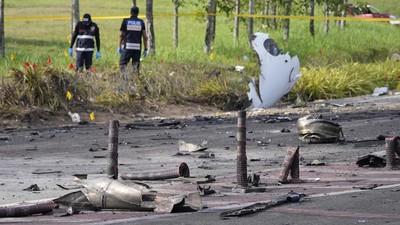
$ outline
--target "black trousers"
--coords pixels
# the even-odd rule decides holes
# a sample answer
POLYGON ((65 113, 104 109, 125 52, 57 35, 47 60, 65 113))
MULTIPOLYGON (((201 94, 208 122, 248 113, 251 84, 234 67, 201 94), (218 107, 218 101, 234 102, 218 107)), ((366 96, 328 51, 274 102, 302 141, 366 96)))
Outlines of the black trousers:
POLYGON ((123 49, 121 55, 119 65, 120 63, 120 71, 123 72, 124 72, 126 67, 130 60, 132 60, 132 64, 134 68, 135 72, 139 73, 140 65, 140 61, 141 51, 139 50, 131 50, 123 49))
POLYGON ((92 64, 93 51, 76 51, 76 66, 78 70, 82 70, 85 65, 86 70, 88 70, 91 68, 92 64))

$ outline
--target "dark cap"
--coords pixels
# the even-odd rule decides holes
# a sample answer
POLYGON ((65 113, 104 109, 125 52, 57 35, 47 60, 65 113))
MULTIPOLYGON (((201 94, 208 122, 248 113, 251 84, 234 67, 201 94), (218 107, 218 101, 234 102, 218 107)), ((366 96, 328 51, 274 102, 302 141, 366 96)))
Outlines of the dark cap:
POLYGON ((131 8, 131 15, 138 15, 139 13, 139 8, 135 6, 131 8))
POLYGON ((91 22, 91 15, 89 14, 84 14, 83 17, 83 22, 91 22))

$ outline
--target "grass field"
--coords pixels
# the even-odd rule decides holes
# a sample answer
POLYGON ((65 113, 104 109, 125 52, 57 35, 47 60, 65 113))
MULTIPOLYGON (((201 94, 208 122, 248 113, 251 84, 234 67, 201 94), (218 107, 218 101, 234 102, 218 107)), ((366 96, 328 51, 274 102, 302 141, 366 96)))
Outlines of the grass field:
MULTIPOLYGON (((271 37, 277 41, 278 45, 284 52, 288 51, 292 55, 299 55, 303 77, 293 90, 300 91, 311 100, 316 96, 315 90, 321 91, 320 98, 336 97, 329 89, 337 91, 350 89, 340 76, 332 76, 332 68, 357 68, 357 78, 366 82, 356 82, 361 92, 351 92, 351 95, 364 94, 374 86, 385 85, 389 75, 391 88, 397 86, 399 69, 398 64, 386 61, 391 54, 400 51, 399 33, 400 27, 381 22, 348 21, 345 29, 340 29, 331 22, 329 35, 323 34, 323 21, 316 20, 316 35, 313 39, 308 32, 309 20, 291 20, 290 40, 284 42, 282 30, 274 30, 264 27, 260 18, 256 18, 254 31, 269 33, 271 37), (312 76, 334 77, 342 82, 329 82, 325 79, 326 85, 309 86, 313 83, 308 81, 312 76), (369 74, 374 75, 374 83, 369 82, 369 74), (329 83, 343 86, 337 88, 329 87, 329 83)), ((225 71, 219 80, 211 84, 200 77, 206 73, 222 66, 246 65, 246 77, 257 77, 259 73, 257 58, 247 41, 246 24, 242 21, 239 40, 236 44, 233 39, 233 17, 228 17, 221 13, 217 18, 217 31, 212 58, 203 53, 205 30, 204 18, 190 15, 199 11, 190 4, 179 10, 183 15, 180 19, 179 46, 176 50, 173 46, 173 16, 173 6, 170 0, 154 1, 154 13, 156 49, 156 56, 144 59, 142 68, 144 76, 148 77, 147 84, 153 87, 151 97, 155 99, 176 96, 173 88, 166 88, 165 83, 156 80, 158 76, 168 77, 172 74, 194 77, 192 81, 180 80, 180 85, 185 87, 184 82, 196 82, 201 88, 191 91, 187 90, 177 94, 184 95, 191 93, 208 96, 212 99, 222 91, 228 92, 232 88, 235 93, 240 92, 242 97, 247 87, 247 82, 238 83, 237 81, 243 78, 237 73, 225 71), (245 56, 249 57, 249 61, 243 60, 245 56), (170 92, 157 90, 165 88, 170 92), (208 95, 204 93, 217 92, 208 95)), ((74 63, 74 59, 67 55, 70 31, 70 1, 56 0, 20 0, 5 2, 5 12, 6 58, 0 60, 0 76, 7 77, 11 68, 22 68, 25 61, 40 65, 50 59, 55 67, 67 70, 70 63, 74 63), (42 20, 37 17, 47 17, 42 20)), ((119 56, 116 52, 119 29, 122 18, 128 16, 132 1, 126 0, 103 1, 99 0, 80 0, 80 14, 90 13, 94 22, 99 25, 101 33, 101 48, 102 58, 93 62, 99 73, 111 75, 117 73, 119 56)), ((373 5, 385 12, 400 16, 400 7, 394 0, 374 0, 373 5)), ((142 16, 145 11, 144 1, 138 1, 142 16)), ((173 87, 177 84, 169 81, 169 85, 173 87)), ((194 85, 188 85, 188 89, 193 89, 194 85)), ((338 74, 348 74, 339 71, 338 74)), ((176 76, 170 79, 178 80, 176 76)))

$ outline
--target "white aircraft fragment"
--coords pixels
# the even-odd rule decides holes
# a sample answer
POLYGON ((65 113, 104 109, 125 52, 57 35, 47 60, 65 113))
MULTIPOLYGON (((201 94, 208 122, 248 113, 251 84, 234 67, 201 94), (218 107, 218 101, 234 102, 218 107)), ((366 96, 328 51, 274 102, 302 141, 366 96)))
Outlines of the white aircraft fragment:
POLYGON ((300 77, 300 63, 297 56, 291 58, 290 53, 282 54, 274 40, 269 38, 269 35, 265 33, 255 33, 252 38, 252 45, 258 56, 261 72, 259 79, 259 87, 257 91, 255 78, 249 84, 250 91, 247 93, 249 98, 252 102, 251 108, 267 108, 276 104, 283 96, 289 92, 300 77))

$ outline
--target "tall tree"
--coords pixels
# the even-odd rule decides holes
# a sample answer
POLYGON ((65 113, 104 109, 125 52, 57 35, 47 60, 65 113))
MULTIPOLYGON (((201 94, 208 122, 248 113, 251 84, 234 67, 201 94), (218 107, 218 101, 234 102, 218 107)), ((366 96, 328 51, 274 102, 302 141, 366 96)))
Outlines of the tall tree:
POLYGON ((79 0, 71 0, 71 36, 72 36, 74 29, 77 23, 79 22, 80 18, 79 0))
POLYGON ((136 0, 132 0, 132 6, 137 6, 137 1, 136 0))
POLYGON ((5 38, 4 31, 4 0, 0 0, 0 55, 1 57, 5 57, 5 41, 4 36, 5 38))
POLYGON ((249 0, 249 11, 250 17, 248 19, 248 38, 249 42, 251 42, 251 38, 254 32, 254 17, 253 19, 254 12, 254 8, 255 0, 249 0))
MULTIPOLYGON (((348 0, 343 0, 343 4, 341 16, 344 17, 348 16, 347 15, 347 10, 348 0)), ((339 24, 342 29, 345 27, 346 23, 346 21, 344 20, 340 20, 340 24, 339 24)))
MULTIPOLYGON (((276 0, 271 0, 270 3, 269 11, 268 14, 270 15, 274 15, 275 17, 277 9, 277 4, 276 0)), ((277 28, 277 20, 274 16, 273 18, 270 18, 270 24, 272 28, 276 30, 277 28)))
POLYGON ((179 16, 178 18, 180 2, 179 0, 173 0, 174 6, 174 25, 173 36, 174 48, 176 48, 178 47, 179 33, 179 16))
POLYGON ((326 18, 324 21, 324 33, 327 34, 329 33, 329 17, 328 19, 329 15, 329 0, 325 0, 324 5, 324 15, 326 18))
POLYGON ((216 0, 208 0, 207 12, 208 14, 207 18, 206 33, 204 51, 207 55, 208 54, 210 53, 212 44, 213 44, 215 38, 216 20, 216 0))
POLYGON ((235 0, 235 11, 234 28, 234 39, 235 43, 238 41, 239 37, 239 30, 240 20, 239 16, 241 8, 240 5, 240 0, 235 0))
MULTIPOLYGON (((283 38, 284 40, 288 40, 289 39, 290 27, 290 19, 288 18, 284 20, 284 31, 283 38)), ((286 0, 285 15, 286 16, 290 16, 291 12, 291 10, 292 0, 286 0)))
POLYGON ((153 19, 153 0, 146 0, 146 30, 148 38, 148 50, 150 55, 154 55, 156 54, 155 37, 153 19))
MULTIPOLYGON (((315 35, 314 19, 311 19, 309 25, 309 29, 312 37, 316 36, 315 35)), ((315 0, 310 0, 310 15, 312 18, 315 14, 315 0)))

